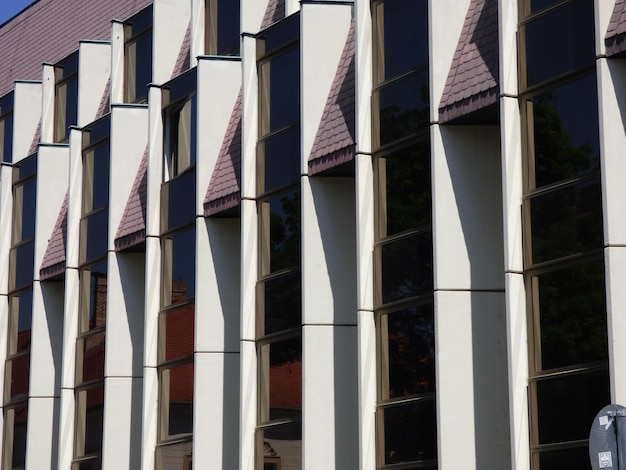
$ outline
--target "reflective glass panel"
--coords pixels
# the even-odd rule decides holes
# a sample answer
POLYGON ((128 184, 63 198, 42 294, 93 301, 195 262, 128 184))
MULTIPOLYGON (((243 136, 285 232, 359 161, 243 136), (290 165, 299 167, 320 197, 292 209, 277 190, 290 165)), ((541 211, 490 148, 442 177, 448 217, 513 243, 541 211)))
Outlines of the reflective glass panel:
POLYGON ((69 127, 77 125, 78 99, 78 76, 75 75, 56 86, 55 109, 55 142, 67 141, 69 137, 69 127))
POLYGON ((416 72, 382 87, 378 92, 378 99, 379 113, 378 118, 380 130, 379 145, 385 145, 416 133, 418 129, 426 128, 429 124, 428 70, 423 68, 416 72))
POLYGON ((530 0, 530 3, 531 13, 534 13, 548 7, 556 4, 564 0, 530 0))
POLYGON ((163 277, 164 306, 178 303, 195 297, 195 268, 196 264, 195 253, 195 230, 191 229, 162 238, 162 249, 163 257, 162 261, 163 277))
POLYGON ((376 249, 380 251, 382 295, 382 304, 388 303, 429 293, 433 290, 432 245, 432 238, 431 231, 413 235, 381 245, 376 249))
POLYGON ((32 317, 32 290, 28 289, 17 294, 10 296, 11 316, 10 323, 11 333, 8 353, 11 355, 30 350, 31 339, 32 317))
POLYGON ((301 470, 302 466, 302 426, 301 422, 295 422, 265 428, 258 431, 259 435, 259 443, 262 447, 258 449, 258 453, 262 459, 263 466, 263 470, 301 470))
POLYGON ((15 176, 16 180, 22 180, 29 176, 35 175, 37 171, 37 155, 32 155, 19 161, 14 167, 17 173, 15 176))
POLYGON ((387 0, 377 5, 376 10, 379 40, 383 45, 379 50, 380 82, 394 77, 428 63, 428 2, 424 0, 411 1, 401 0, 387 0))
POLYGON ((229 0, 216 0, 217 10, 217 34, 216 55, 238 55, 240 47, 240 2, 229 0))
POLYGON ((301 174, 300 147, 300 127, 297 125, 262 141, 259 145, 259 172, 263 177, 260 182, 259 193, 261 194, 291 184, 298 183, 301 174))
POLYGON ((433 304, 428 304, 388 314, 381 315, 379 331, 381 335, 382 361, 382 400, 422 393, 435 392, 435 338, 433 308, 433 304))
POLYGON ((15 272, 15 276, 10 286, 11 290, 25 287, 31 284, 33 280, 34 268, 34 239, 28 242, 20 245, 18 247, 11 250, 11 264, 15 272))
POLYGON ((91 330, 104 327, 106 323, 107 291, 107 263, 103 262, 80 271, 81 281, 81 321, 79 327, 81 332, 85 332, 91 330))
POLYGON ((77 342, 77 364, 82 366, 77 371, 77 376, 76 380, 78 384, 86 383, 95 380, 104 379, 105 351, 105 331, 100 330, 79 338, 77 342))
POLYGON ((5 425, 4 461, 9 469, 25 469, 25 463, 27 428, 28 408, 25 406, 8 409, 4 412, 5 425))
POLYGON ((81 246, 82 244, 81 262, 84 263, 106 256, 108 247, 108 210, 104 209, 93 213, 81 220, 81 246))
POLYGON ((588 439, 590 426, 599 410, 610 403, 609 375, 607 370, 557 377, 536 382, 539 439, 539 443, 543 444, 567 441, 588 439))
POLYGON ((110 148, 109 141, 106 141, 96 147, 84 152, 83 163, 83 214, 87 214, 91 212, 108 206, 109 200, 109 180, 110 158, 110 148))
POLYGON ((189 224, 195 220, 196 175, 195 166, 162 185, 162 199, 165 209, 161 222, 162 226, 162 231, 168 231, 189 224))
POLYGON ((23 184, 14 187, 14 199, 13 204, 14 208, 13 221, 13 244, 26 240, 34 238, 35 226, 36 192, 36 180, 34 177, 23 184))
POLYGON ((429 147, 427 143, 418 143, 420 144, 399 151, 385 157, 379 158, 378 163, 380 194, 379 208, 381 224, 380 231, 381 238, 414 228, 430 224, 431 220, 431 184, 429 147))
POLYGON ((532 263, 538 263, 603 247, 602 203, 601 186, 599 179, 579 183, 533 197, 527 201, 530 208, 532 237, 532 263))
POLYGON ((185 305, 169 310, 161 314, 161 337, 165 339, 163 361, 169 361, 194 355, 194 326, 195 306, 192 304, 185 304, 185 305))
POLYGON ((7 402, 12 402, 16 400, 24 399, 28 396, 29 388, 30 355, 31 354, 24 354, 6 362, 6 378, 9 384, 9 397, 5 397, 5 401, 8 398, 7 402))
POLYGON ((531 99, 532 104, 535 186, 539 187, 599 169, 600 155, 596 75, 591 75, 555 88, 531 99))
POLYGON ((540 275, 535 278, 538 291, 541 344, 541 370, 599 361, 608 359, 607 340, 604 263, 600 261, 568 268, 540 275))
POLYGON ((194 362, 162 370, 161 375, 162 394, 163 405, 168 407, 166 416, 161 416, 167 424, 162 431, 162 438, 175 435, 193 433, 194 369, 194 362))
POLYGON ((125 80, 126 98, 128 102, 146 102, 148 93, 148 84, 152 82, 152 51, 153 47, 152 40, 152 31, 150 30, 140 36, 131 40, 126 44, 125 71, 125 80))
POLYGON ((170 443, 163 445, 159 445, 156 450, 156 455, 157 467, 155 468, 161 469, 192 470, 192 444, 191 439, 183 442, 170 443))
POLYGON ((301 337, 260 345, 261 395, 261 423, 280 419, 300 419, 302 409, 302 354, 301 337))
POLYGON ((169 155, 171 166, 171 175, 175 176, 180 174, 192 166, 196 164, 196 95, 185 100, 182 104, 176 105, 169 111, 170 137, 170 142, 169 155))
POLYGON ((289 192, 260 203, 261 261, 261 269, 263 275, 283 269, 299 266, 301 258, 301 213, 300 190, 289 192))
POLYGON ((264 41, 264 54, 268 54, 292 41, 299 39, 300 33, 300 19, 298 14, 295 14, 286 19, 277 23, 263 31, 259 38, 264 41))
POLYGON ((589 461, 589 450, 587 446, 583 447, 561 450, 546 452, 542 452, 539 457, 540 463, 541 470, 589 470, 590 466, 589 461))
POLYGON ((527 83, 531 86, 560 75, 587 66, 593 65, 595 58, 594 25, 594 10, 593 1, 587 0, 576 0, 533 20, 525 25, 526 51, 527 83))
POLYGON ((383 427, 384 431, 377 436, 383 441, 380 448, 384 452, 382 462, 387 465, 408 462, 426 460, 433 460, 437 458, 437 430, 435 401, 431 399, 426 399, 408 403, 382 407, 378 411, 379 426, 383 427))
POLYGON ((298 328, 301 324, 301 306, 302 302, 301 287, 301 274, 299 270, 278 277, 259 282, 260 296, 264 301, 260 308, 264 313, 264 331, 260 335, 266 335, 293 328, 298 328))
POLYGON ((300 77, 299 50, 296 46, 285 51, 261 65, 260 75, 261 81, 261 95, 260 112, 263 119, 261 137, 300 120, 300 77))
POLYGON ((13 113, 8 113, 0 118, 0 161, 5 162, 12 162, 13 126, 13 113))
POLYGON ((104 386, 99 386, 90 389, 77 391, 76 395, 77 417, 78 422, 77 429, 77 444, 75 449, 77 458, 78 457, 95 453, 99 453, 102 447, 103 425, 104 391, 104 386))

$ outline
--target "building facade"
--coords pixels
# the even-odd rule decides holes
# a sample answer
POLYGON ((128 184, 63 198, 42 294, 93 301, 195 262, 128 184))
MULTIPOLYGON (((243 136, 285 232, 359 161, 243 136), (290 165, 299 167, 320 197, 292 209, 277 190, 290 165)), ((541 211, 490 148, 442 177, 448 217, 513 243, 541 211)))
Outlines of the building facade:
POLYGON ((2 469, 280 470, 489 469, 534 470, 589 470, 588 434, 596 413, 608 403, 626 404, 626 220, 621 213, 626 194, 626 0, 168 0, 99 1, 39 0, 0 27, 0 381, 2 469))

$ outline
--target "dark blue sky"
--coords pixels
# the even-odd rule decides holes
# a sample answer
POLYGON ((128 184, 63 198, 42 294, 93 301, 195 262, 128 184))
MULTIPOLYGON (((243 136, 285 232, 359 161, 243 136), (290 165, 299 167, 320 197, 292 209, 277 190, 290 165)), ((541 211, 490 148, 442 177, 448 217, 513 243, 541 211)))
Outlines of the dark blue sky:
POLYGON ((19 12, 29 5, 35 1, 33 0, 0 0, 0 24, 2 24, 19 12))

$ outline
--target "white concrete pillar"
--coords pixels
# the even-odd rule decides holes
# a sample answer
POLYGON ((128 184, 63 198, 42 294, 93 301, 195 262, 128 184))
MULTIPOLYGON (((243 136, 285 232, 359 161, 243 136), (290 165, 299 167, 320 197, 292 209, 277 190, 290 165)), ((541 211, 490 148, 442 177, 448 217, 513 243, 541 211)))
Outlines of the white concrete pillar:
POLYGON ((528 356, 526 299, 523 270, 522 221, 523 172, 521 142, 521 127, 518 94, 517 33, 518 21, 518 2, 514 0, 498 0, 500 47, 499 51, 500 113, 500 138, 502 177, 504 259, 507 335, 507 346, 511 464, 511 470, 526 470, 530 468, 529 428, 528 411, 528 356))
POLYGON ((434 270, 437 391, 439 462, 441 468, 464 468, 469 469, 506 468, 510 463, 506 347, 506 327, 503 261, 501 176, 498 128, 485 126, 435 126, 431 128, 432 157, 434 270), (461 387, 465 393, 457 393, 461 387))
POLYGON ((205 55, 206 51, 205 50, 206 26, 205 22, 206 18, 205 9, 206 0, 191 0, 191 24, 190 47, 190 64, 192 68, 198 64, 198 56, 205 55))
POLYGON ((125 64, 125 37, 124 24, 122 21, 112 20, 111 41, 111 66, 110 104, 123 103, 124 99, 125 64))
POLYGON ((37 129, 40 125, 41 117, 42 93, 42 87, 41 82, 29 82, 19 81, 15 83, 14 95, 13 124, 14 133, 13 138, 13 156, 11 161, 14 163, 30 155, 32 143, 37 133, 37 129))
POLYGON ((191 0, 154 0, 153 46, 153 83, 162 84, 170 80, 182 47, 187 30, 190 26, 191 16, 191 0))
POLYGON ((52 143, 54 140, 54 121, 55 99, 55 77, 54 66, 50 64, 43 64, 42 77, 42 98, 41 121, 41 143, 52 143))
MULTIPOLYGON (((242 106, 242 144, 241 167, 241 265, 240 358, 240 389, 239 470, 255 470, 255 435, 257 419, 257 360, 255 339, 256 301, 255 289, 258 270, 258 235, 256 198, 256 148, 258 136, 258 78, 256 64, 256 40, 253 36, 244 34, 242 41, 242 81, 243 85, 242 106)), ((250 2, 242 4, 242 25, 248 24, 249 18, 244 13, 249 12, 251 16, 255 16, 247 8, 250 2)))
POLYGON ((78 87, 78 109, 77 126, 82 127, 94 121, 97 115, 104 97, 105 91, 111 75, 111 46, 109 42, 95 41, 81 41, 79 46, 78 87))
POLYGON ((73 456, 74 440, 74 421, 75 409, 74 402, 76 339, 78 328, 79 304, 79 277, 78 272, 80 224, 82 201, 82 131, 73 127, 70 131, 69 146, 69 189, 66 244, 65 299, 64 309, 61 396, 59 435, 58 468, 66 470, 70 468, 73 456))

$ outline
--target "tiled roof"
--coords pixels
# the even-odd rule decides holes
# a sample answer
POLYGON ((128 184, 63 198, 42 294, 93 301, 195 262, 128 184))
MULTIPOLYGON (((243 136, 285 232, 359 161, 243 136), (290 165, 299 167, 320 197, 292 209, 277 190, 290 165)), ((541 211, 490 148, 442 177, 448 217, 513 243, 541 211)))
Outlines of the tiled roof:
POLYGON ((66 257, 67 223, 68 201, 68 193, 66 193, 56 222, 40 267, 40 279, 43 280, 49 279, 63 273, 65 269, 66 257))
POLYGON ((190 65, 190 45, 191 23, 189 23, 188 27, 185 34, 173 72, 171 78, 175 78, 185 71, 189 69, 190 65))
POLYGON ((605 38, 605 43, 607 50, 607 55, 614 55, 626 51, 626 0, 616 0, 616 2, 605 38))
POLYGON ((120 251, 132 247, 145 241, 146 235, 146 213, 147 181, 148 149, 147 146, 143 156, 122 217, 116 235, 114 242, 116 251, 120 251))
POLYGON ((310 176, 354 159, 355 147, 355 81, 354 58, 355 54, 354 27, 353 19, 337 70, 325 107, 308 162, 310 176))
POLYGON ((152 0, 115 0, 101 1, 79 0, 38 0, 11 20, 0 27, 0 97, 12 89, 15 80, 40 80, 42 62, 55 63, 70 53, 78 49, 78 41, 83 40, 110 40, 112 18, 125 19, 152 2, 152 0))
POLYGON ((269 0, 260 29, 264 29, 285 17, 285 0, 269 0))
POLYGON ((241 131, 242 109, 242 95, 240 91, 230 118, 227 129, 213 172, 204 202, 204 216, 210 216, 238 206, 240 202, 241 154, 241 131))
POLYGON ((309 176, 337 166, 354 159, 355 146, 354 141, 354 102, 355 98, 354 77, 354 19, 352 19, 345 44, 326 103, 322 117, 309 158, 309 176))
POLYGON ((443 123, 481 109, 497 102, 499 94, 498 85, 499 65, 498 50, 498 11, 497 0, 472 0, 466 16, 464 25, 461 33, 441 100, 439 111, 439 121, 443 123))

